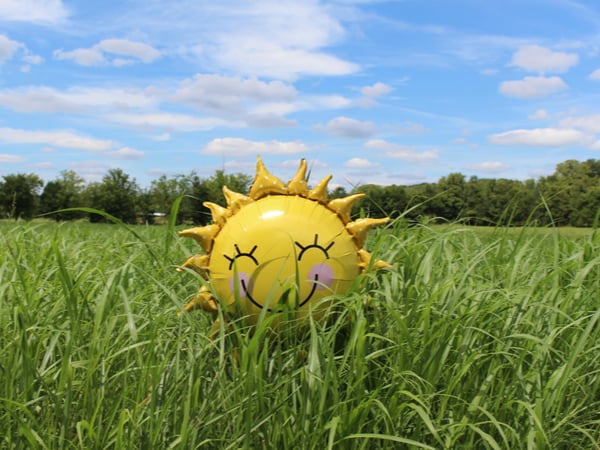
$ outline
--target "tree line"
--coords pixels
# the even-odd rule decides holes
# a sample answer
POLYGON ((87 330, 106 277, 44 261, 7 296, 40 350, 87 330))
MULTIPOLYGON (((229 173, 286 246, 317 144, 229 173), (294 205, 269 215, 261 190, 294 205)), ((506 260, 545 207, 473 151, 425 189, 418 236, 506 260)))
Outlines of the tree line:
MULTIPOLYGON (((406 186, 358 185, 349 192, 340 187, 330 191, 330 199, 358 192, 363 192, 368 195, 356 205, 357 213, 375 217, 403 217, 407 220, 460 220, 471 225, 490 225, 503 224, 519 226, 525 224, 587 227, 596 225, 600 208, 600 160, 589 159, 585 161, 568 160, 557 165, 554 173, 549 176, 522 181, 506 179, 467 177, 460 173, 453 173, 441 178, 437 182, 406 186)), ((86 183, 75 171, 63 171, 57 179, 44 183, 40 177, 32 173, 5 174, 0 182, 0 218, 29 219, 46 214, 57 221, 83 219, 94 222, 105 221, 105 217, 88 209, 101 210, 127 223, 155 223, 170 212, 177 199, 181 197, 177 217, 177 223, 205 224, 211 220, 210 211, 201 205, 205 201, 226 205, 221 186, 226 185, 234 191, 246 193, 253 177, 242 173, 226 173, 220 169, 208 178, 201 178, 194 172, 169 177, 163 176, 151 182, 149 187, 142 189, 132 177, 120 169, 111 169, 100 182, 86 183), (70 208, 87 208, 87 210, 63 211, 70 208)))

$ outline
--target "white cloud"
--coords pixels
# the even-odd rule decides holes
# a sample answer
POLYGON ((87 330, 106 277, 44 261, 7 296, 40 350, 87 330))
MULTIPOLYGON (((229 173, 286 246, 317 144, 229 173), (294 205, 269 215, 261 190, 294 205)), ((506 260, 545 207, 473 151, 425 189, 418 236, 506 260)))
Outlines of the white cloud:
POLYGON ((351 107, 353 104, 352 100, 339 95, 329 95, 315 96, 313 95, 304 97, 302 101, 296 102, 296 104, 299 110, 305 109, 309 110, 314 109, 341 109, 351 107))
POLYGON ((133 160, 142 158, 144 156, 144 152, 139 150, 128 147, 123 147, 118 150, 107 153, 107 156, 123 159, 133 160))
POLYGON ((26 160, 25 159, 17 155, 7 154, 0 154, 0 163, 18 163, 23 162, 26 160))
POLYGON ((600 152, 600 140, 595 141, 590 147, 590 149, 595 150, 599 150, 600 152))
POLYGON ((549 118, 548 112, 544 109, 539 109, 535 111, 535 112, 528 116, 529 119, 534 120, 544 120, 549 118))
POLYGON ((102 41, 90 48, 80 48, 70 51, 66 51, 59 49, 54 52, 54 58, 60 60, 71 60, 80 65, 87 66, 91 66, 112 65, 116 67, 120 67, 138 62, 148 63, 152 62, 160 57, 161 53, 149 45, 139 42, 132 41, 125 39, 107 39, 102 41), (112 57, 111 55, 116 55, 129 57, 129 59, 117 58, 112 57))
POLYGON ((22 59, 28 64, 33 64, 35 65, 40 64, 45 60, 41 56, 33 54, 29 53, 31 52, 26 51, 25 54, 22 59))
POLYGON ((353 168, 370 168, 378 166, 379 165, 372 162, 367 159, 361 158, 351 158, 351 159, 347 161, 344 163, 344 167, 353 168))
POLYGON ((359 66, 323 50, 341 41, 345 35, 345 31, 340 22, 332 13, 331 7, 316 1, 292 0, 283 2, 276 0, 266 0, 259 2, 238 2, 233 9, 230 4, 214 3, 210 10, 212 21, 207 25, 202 47, 191 48, 199 59, 208 59, 211 64, 238 74, 290 80, 303 75, 344 75, 356 72, 359 66))
POLYGON ((600 80, 600 69, 596 69, 590 74, 588 78, 591 80, 600 80))
POLYGON ((16 41, 12 40, 5 36, 0 34, 0 63, 4 61, 12 58, 20 48, 21 48, 22 44, 16 41))
POLYGON ((236 43, 230 42, 214 57, 224 67, 252 75, 284 79, 294 79, 301 75, 320 75, 327 76, 352 74, 358 70, 358 66, 352 63, 344 61, 332 55, 310 49, 298 49, 282 47, 273 42, 259 38, 252 40, 242 39, 236 43))
POLYGON ((414 147, 391 143, 380 139, 373 139, 364 144, 366 148, 372 150, 380 150, 385 152, 384 155, 389 158, 400 159, 412 162, 427 162, 439 159, 438 158, 438 151, 436 150, 421 151, 417 148, 414 147))
POLYGON ((106 63, 103 53, 97 48, 82 48, 70 51, 65 51, 61 49, 55 50, 54 54, 54 58, 58 60, 73 60, 77 64, 84 66, 98 66, 106 63))
POLYGON ((101 109, 113 111, 146 108, 156 105, 158 97, 150 90, 119 88, 86 88, 74 87, 64 91, 42 86, 31 86, 21 88, 0 90, 0 104, 19 112, 81 112, 86 111, 96 113, 101 109))
POLYGON ((2 0, 0 3, 0 17, 6 21, 18 21, 45 24, 57 24, 63 22, 67 17, 68 13, 61 0, 2 0))
POLYGON ((87 182, 101 181, 106 172, 111 169, 111 166, 105 162, 94 160, 89 160, 87 161, 80 161, 74 162, 70 164, 70 168, 77 172, 77 174, 83 177, 87 182))
POLYGON ((497 173, 505 171, 511 168, 510 166, 498 161, 488 161, 464 166, 466 169, 489 173, 497 173))
POLYGON ((596 114, 594 115, 583 116, 575 117, 569 117, 562 119, 559 123, 561 127, 568 128, 574 128, 583 130, 592 133, 600 133, 600 114, 596 114))
MULTIPOLYGON (((21 71, 25 73, 30 71, 30 64, 39 64, 44 61, 41 56, 31 53, 23 43, 13 40, 4 35, 0 34, 0 64, 14 57, 19 54, 21 55, 21 60, 25 63, 21 67, 21 71)), ((0 19, 1 17, 1 0, 0 1, 0 19)))
POLYGON ((116 123, 131 125, 144 129, 148 129, 153 130, 157 129, 171 131, 182 131, 186 132, 197 131, 205 131, 220 127, 243 127, 245 123, 238 121, 229 121, 214 117, 198 117, 184 114, 168 113, 151 113, 147 114, 112 114, 106 119, 116 123))
POLYGON ((353 138, 365 138, 373 135, 376 130, 376 126, 373 122, 365 121, 360 121, 346 117, 340 116, 342 117, 337 117, 328 122, 328 124, 324 126, 317 126, 316 129, 324 131, 333 136, 353 138))
POLYGON ((511 64, 530 72, 536 72, 541 74, 548 73, 566 73, 570 68, 578 63, 579 59, 578 54, 572 53, 556 52, 538 45, 526 45, 521 47, 513 56, 511 64))
POLYGON ((286 142, 278 141, 251 141, 240 138, 219 138, 211 141, 203 148, 201 152, 208 155, 223 155, 229 157, 244 156, 260 154, 293 154, 304 153, 309 150, 305 144, 299 141, 286 142))
POLYGON ((366 96, 372 98, 382 96, 392 91, 391 87, 384 83, 380 82, 377 82, 373 85, 364 87, 361 89, 361 93, 366 96))
POLYGON ((563 90, 569 88, 560 77, 545 77, 541 76, 539 77, 526 77, 521 80, 514 80, 501 82, 499 90, 502 94, 506 96, 521 98, 541 98, 563 90))
POLYGON ((535 129, 521 129, 513 130, 488 136, 489 142, 499 145, 516 146, 549 147, 580 146, 589 146, 592 140, 591 136, 575 129, 547 128, 539 128, 535 129))
POLYGON ((64 148, 79 149, 89 151, 100 152, 109 150, 113 147, 113 142, 109 140, 100 140, 84 136, 68 131, 41 131, 17 129, 4 127, 0 129, 0 140, 6 142, 13 144, 36 144, 49 145, 64 148))
POLYGON ((222 114, 237 114, 244 109, 248 109, 249 104, 253 104, 257 102, 270 102, 293 101, 297 95, 294 87, 281 81, 262 82, 254 78, 248 79, 215 75, 198 74, 191 79, 184 80, 173 96, 173 100, 191 105, 199 109, 212 111, 222 114))
POLYGON ((149 63, 161 57, 161 52, 151 46, 144 43, 131 41, 126 39, 104 39, 96 46, 105 52, 125 56, 133 57, 140 60, 145 63, 149 63))

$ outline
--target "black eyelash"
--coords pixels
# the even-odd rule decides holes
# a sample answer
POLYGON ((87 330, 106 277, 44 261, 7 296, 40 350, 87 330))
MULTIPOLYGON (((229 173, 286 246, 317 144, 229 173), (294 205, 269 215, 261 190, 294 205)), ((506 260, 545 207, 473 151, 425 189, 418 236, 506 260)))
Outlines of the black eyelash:
POLYGON ((329 258, 328 250, 333 246, 335 242, 333 241, 328 244, 326 248, 318 244, 318 234, 315 234, 313 243, 309 245, 304 246, 297 241, 295 243, 301 250, 298 256, 298 261, 300 261, 305 251, 312 248, 316 248, 322 251, 325 255, 328 260, 329 258))
POLYGON ((223 256, 230 262, 229 265, 229 270, 231 270, 234 262, 236 259, 243 256, 248 257, 258 266, 258 260, 253 255, 254 251, 258 248, 255 244, 249 252, 242 252, 239 248, 237 244, 234 244, 235 249, 236 251, 236 255, 232 257, 229 256, 224 254, 223 256))

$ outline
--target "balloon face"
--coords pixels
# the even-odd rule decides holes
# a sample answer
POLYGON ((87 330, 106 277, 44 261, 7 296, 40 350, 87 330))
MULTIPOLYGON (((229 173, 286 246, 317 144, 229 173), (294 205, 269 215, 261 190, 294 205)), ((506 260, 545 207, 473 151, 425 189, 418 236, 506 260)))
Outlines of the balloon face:
POLYGON ((289 306, 306 310, 315 305, 325 296, 345 291, 360 272, 359 261, 353 239, 338 216, 320 203, 297 196, 268 196, 248 205, 227 221, 214 241, 209 268, 214 289, 224 303, 231 306, 237 305, 244 313, 251 315, 259 313, 263 308, 269 312, 282 307, 284 302, 289 306))
POLYGON ((186 312, 198 308, 216 314, 220 305, 230 311, 254 317, 289 308, 298 311, 300 319, 310 313, 322 311, 326 305, 325 298, 346 291, 363 270, 390 266, 382 261, 371 262, 371 255, 362 247, 369 229, 390 220, 365 218, 351 221, 350 216, 353 203, 365 195, 360 193, 329 201, 326 188, 331 176, 325 178, 312 189, 308 187, 306 177, 306 161, 302 159, 296 175, 287 185, 267 171, 259 157, 256 175, 247 197, 223 187, 227 208, 207 201, 203 204, 211 210, 213 224, 180 231, 179 236, 195 238, 206 254, 192 255, 182 266, 197 271, 206 281, 185 308, 186 312))

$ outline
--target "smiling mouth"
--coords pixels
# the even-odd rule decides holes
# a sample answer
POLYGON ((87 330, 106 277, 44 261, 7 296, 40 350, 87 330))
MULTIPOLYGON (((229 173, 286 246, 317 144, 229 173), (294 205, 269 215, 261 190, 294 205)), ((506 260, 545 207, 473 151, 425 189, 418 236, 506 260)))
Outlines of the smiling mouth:
MULTIPOLYGON (((301 302, 299 303, 298 308, 304 306, 311 299, 317 288, 319 280, 319 275, 315 274, 314 280, 311 280, 312 287, 310 292, 306 298, 301 302)), ((250 293, 247 285, 245 280, 241 278, 240 283, 242 288, 248 299, 256 306, 261 309, 265 307, 255 300, 250 293)), ((272 312, 272 308, 266 308, 267 312, 272 312)))

